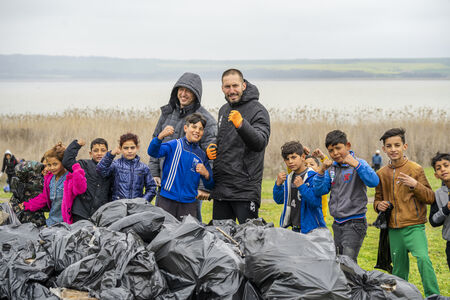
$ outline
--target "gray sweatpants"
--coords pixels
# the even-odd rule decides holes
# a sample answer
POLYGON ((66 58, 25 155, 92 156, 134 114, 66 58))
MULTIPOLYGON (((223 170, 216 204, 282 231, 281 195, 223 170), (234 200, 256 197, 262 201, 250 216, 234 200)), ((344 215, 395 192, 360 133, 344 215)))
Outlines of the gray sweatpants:
POLYGON ((362 244, 367 232, 367 222, 366 217, 362 219, 354 219, 341 223, 333 222, 332 229, 333 229, 334 239, 337 254, 346 255, 352 258, 356 262, 362 244))

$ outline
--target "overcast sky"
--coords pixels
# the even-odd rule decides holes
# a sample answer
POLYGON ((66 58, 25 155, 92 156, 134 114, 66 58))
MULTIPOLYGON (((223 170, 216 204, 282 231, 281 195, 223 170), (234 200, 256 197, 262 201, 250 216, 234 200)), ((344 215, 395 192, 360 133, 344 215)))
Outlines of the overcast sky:
POLYGON ((72 0, 0 0, 0 54, 36 54, 86 56, 104 56, 130 58, 197 59, 282 59, 305 58, 389 58, 450 57, 450 0, 281 0, 271 1, 257 0, 253 1, 237 0, 224 1, 208 0, 72 0))

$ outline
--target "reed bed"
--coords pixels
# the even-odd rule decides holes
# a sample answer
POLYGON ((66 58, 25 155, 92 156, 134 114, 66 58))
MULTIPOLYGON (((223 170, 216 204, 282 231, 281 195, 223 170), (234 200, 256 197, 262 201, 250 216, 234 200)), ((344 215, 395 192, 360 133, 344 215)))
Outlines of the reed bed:
MULTIPOLYGON (((394 127, 404 127, 407 131, 406 136, 409 147, 407 153, 409 158, 425 166, 429 166, 431 157, 438 151, 450 151, 450 141, 448 135, 450 128, 450 113, 444 109, 418 108, 406 107, 396 110, 387 110, 376 108, 362 108, 349 111, 300 107, 292 110, 271 109, 269 113, 271 118, 271 135, 265 158, 265 177, 269 178, 285 168, 280 153, 281 144, 291 140, 297 140, 312 149, 319 147, 326 153, 324 144, 326 133, 337 128, 346 132, 356 154, 370 162, 372 156, 376 149, 381 149, 382 145, 379 139, 385 130, 394 127)), ((104 137, 110 144, 110 148, 115 146, 120 135, 127 132, 133 132, 139 136, 141 143, 140 156, 145 163, 149 159, 146 150, 160 114, 159 110, 148 108, 143 110, 93 109, 80 109, 68 110, 58 114, 44 114, 0 115, 0 151, 11 150, 17 158, 39 160, 44 152, 60 140, 67 145, 75 138, 83 138, 88 142, 97 137, 104 137)), ((88 158, 89 145, 80 151, 79 158, 88 158)), ((217 108, 210 109, 213 116, 217 116, 217 108)), ((384 164, 388 158, 383 154, 384 164)))

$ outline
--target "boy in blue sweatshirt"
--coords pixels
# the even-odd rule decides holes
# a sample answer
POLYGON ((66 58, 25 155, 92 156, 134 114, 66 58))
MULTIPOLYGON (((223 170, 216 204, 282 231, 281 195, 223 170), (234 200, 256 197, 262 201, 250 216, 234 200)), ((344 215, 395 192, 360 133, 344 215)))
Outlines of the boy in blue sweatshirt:
MULTIPOLYGON (((326 159, 323 163, 313 182, 316 195, 323 195, 330 192, 329 205, 330 214, 334 219, 333 226, 334 240, 337 254, 347 255, 357 262, 357 258, 365 236, 367 231, 367 224, 366 215, 368 199, 366 194, 367 186, 372 187, 376 187, 379 182, 379 178, 367 162, 362 159, 356 157, 353 151, 345 133, 339 130, 335 130, 327 133, 325 144, 332 160, 326 159)), ((322 153, 318 148, 315 154, 322 153)))
POLYGON ((318 227, 326 227, 322 212, 322 201, 321 197, 314 194, 313 185, 313 179, 316 175, 315 171, 306 167, 303 147, 298 141, 292 141, 284 144, 281 148, 282 156, 286 165, 292 172, 288 174, 284 172, 280 172, 277 177, 273 190, 273 198, 276 203, 285 205, 280 220, 280 226, 285 228, 291 226, 293 231, 307 233, 318 227))
POLYGON ((153 138, 148 148, 148 154, 154 158, 165 158, 163 165, 161 187, 161 191, 157 198, 156 205, 167 211, 180 220, 185 216, 189 214, 197 218, 197 198, 199 181, 202 180, 204 185, 207 189, 212 189, 214 185, 212 171, 205 152, 199 147, 199 143, 203 135, 206 124, 206 119, 199 113, 194 113, 186 117, 184 128, 185 135, 183 138, 172 140, 166 143, 162 143, 162 139, 175 133, 173 126, 167 126, 159 133, 157 137, 153 138))

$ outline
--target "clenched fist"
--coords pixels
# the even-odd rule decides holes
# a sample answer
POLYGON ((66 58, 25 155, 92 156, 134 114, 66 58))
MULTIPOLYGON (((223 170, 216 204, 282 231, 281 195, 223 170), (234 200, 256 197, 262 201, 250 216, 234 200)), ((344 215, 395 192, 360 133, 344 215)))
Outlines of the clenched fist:
POLYGON ((215 160, 217 156, 217 145, 215 144, 209 144, 206 150, 206 153, 209 159, 211 160, 215 160))
POLYGON ((199 163, 199 164, 196 165, 196 172, 205 177, 206 180, 209 180, 209 173, 205 166, 204 165, 199 163))
POLYGON ((284 172, 279 172, 281 173, 278 173, 276 181, 276 184, 279 186, 286 180, 287 176, 288 175, 284 172))
POLYGON ((236 128, 240 128, 241 124, 242 126, 243 119, 239 111, 235 110, 231 110, 228 119, 228 121, 234 122, 233 123, 236 128))
POLYGON ((167 126, 159 133, 158 138, 159 140, 163 140, 166 137, 174 134, 174 127, 169 125, 170 126, 167 126))

